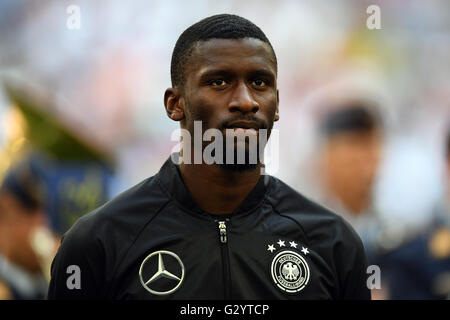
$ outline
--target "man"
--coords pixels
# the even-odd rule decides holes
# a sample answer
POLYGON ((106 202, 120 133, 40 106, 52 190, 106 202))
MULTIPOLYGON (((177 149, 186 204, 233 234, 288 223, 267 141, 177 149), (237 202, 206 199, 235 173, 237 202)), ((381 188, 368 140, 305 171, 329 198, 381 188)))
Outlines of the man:
POLYGON ((370 251, 375 237, 378 231, 377 226, 376 215, 371 211, 373 190, 381 159, 383 146, 383 125, 376 105, 362 99, 344 101, 337 105, 323 117, 319 125, 319 129, 322 140, 319 164, 320 179, 323 191, 323 200, 326 205, 339 214, 352 225, 363 241, 366 251, 370 251))
MULTIPOLYGON (((215 157, 215 163, 208 164, 203 155, 199 164, 197 156, 207 149, 204 143, 198 151, 192 141, 183 141, 181 154, 183 162, 177 166, 170 157, 157 174, 122 194, 100 208, 80 219, 65 235, 52 265, 52 276, 48 297, 52 299, 345 299, 370 299, 370 293, 366 286, 366 263, 362 243, 352 228, 336 215, 306 199, 277 179, 261 174, 262 164, 252 162, 251 137, 264 135, 264 129, 270 134, 274 121, 278 120, 277 60, 271 44, 259 28, 247 20, 234 15, 217 15, 205 19, 188 28, 179 38, 173 52, 171 70, 173 88, 167 89, 164 96, 166 111, 170 118, 181 123, 181 127, 196 139, 196 121, 201 121, 201 134, 211 129, 220 130, 224 137, 233 137, 231 161, 226 161, 230 147, 216 148, 209 154, 215 157), (245 161, 236 163, 235 153, 245 149, 245 161), (239 142, 239 136, 248 136, 248 142, 239 142), (187 155, 188 146, 193 146, 194 152, 187 155)), ((265 147, 259 142, 258 153, 265 147)))
POLYGON ((47 291, 51 260, 56 250, 56 241, 47 226, 43 197, 43 187, 35 165, 32 161, 26 160, 21 163, 17 164, 8 171, 0 186, 0 289, 0 300, 7 299, 21 300, 26 299, 44 299, 47 291))

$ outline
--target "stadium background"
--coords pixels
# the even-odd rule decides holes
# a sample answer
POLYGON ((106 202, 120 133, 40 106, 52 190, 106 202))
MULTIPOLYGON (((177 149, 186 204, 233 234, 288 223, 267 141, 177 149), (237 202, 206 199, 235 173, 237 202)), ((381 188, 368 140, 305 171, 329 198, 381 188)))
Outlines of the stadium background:
POLYGON ((59 236, 78 217, 157 171, 176 144, 170 136, 179 125, 167 118, 163 105, 163 92, 170 84, 170 58, 176 40, 183 30, 204 17, 219 13, 233 13, 248 18, 264 31, 273 45, 279 61, 280 120, 274 127, 280 131, 279 170, 273 173, 304 194, 320 202, 320 186, 314 166, 320 149, 316 126, 328 106, 344 99, 365 98, 377 101, 386 124, 384 152, 373 188, 373 210, 389 230, 385 246, 391 248, 421 232, 431 223, 433 211, 438 204, 449 200, 445 141, 450 121, 450 3, 446 1, 237 1, 154 1, 136 0, 128 2, 68 0, 58 1, 7 0, 0 3, 0 182, 15 165, 28 156, 30 148, 40 152, 29 159, 38 166, 44 183, 46 210, 51 231, 59 236), (367 7, 375 4, 381 9, 381 29, 369 30, 367 7), (70 29, 67 24, 72 14, 66 10, 74 4, 80 9, 80 28, 70 29))

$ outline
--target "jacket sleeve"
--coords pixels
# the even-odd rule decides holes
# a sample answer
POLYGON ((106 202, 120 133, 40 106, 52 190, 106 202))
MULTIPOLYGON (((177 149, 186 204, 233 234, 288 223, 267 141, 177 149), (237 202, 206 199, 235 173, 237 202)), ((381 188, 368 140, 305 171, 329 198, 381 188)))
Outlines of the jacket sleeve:
POLYGON ((371 292, 367 284, 367 269, 368 265, 365 250, 362 242, 359 236, 349 224, 345 221, 347 237, 345 237, 344 244, 341 248, 343 249, 339 255, 340 259, 339 263, 341 266, 341 271, 342 287, 340 299, 349 300, 371 300, 371 292))
POLYGON ((52 263, 51 270, 51 278, 47 298, 50 300, 60 300, 83 299, 83 300, 104 298, 104 270, 105 252, 100 240, 97 236, 91 221, 87 221, 83 217, 63 236, 60 247, 52 263))
POLYGON ((367 262, 365 253, 363 248, 360 248, 354 262, 352 264, 353 268, 349 272, 349 276, 347 281, 344 287, 343 294, 343 299, 350 300, 371 300, 371 292, 367 285, 367 262))

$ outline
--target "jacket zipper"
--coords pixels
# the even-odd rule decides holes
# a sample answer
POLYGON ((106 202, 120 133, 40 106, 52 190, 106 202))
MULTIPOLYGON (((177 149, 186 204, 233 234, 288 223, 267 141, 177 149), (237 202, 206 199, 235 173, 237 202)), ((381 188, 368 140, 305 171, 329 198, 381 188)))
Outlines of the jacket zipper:
POLYGON ((227 220, 223 221, 216 220, 217 224, 218 222, 220 243, 223 266, 223 270, 224 292, 224 299, 231 299, 231 279, 230 266, 228 250, 227 227, 226 222, 230 220, 226 219, 227 220))

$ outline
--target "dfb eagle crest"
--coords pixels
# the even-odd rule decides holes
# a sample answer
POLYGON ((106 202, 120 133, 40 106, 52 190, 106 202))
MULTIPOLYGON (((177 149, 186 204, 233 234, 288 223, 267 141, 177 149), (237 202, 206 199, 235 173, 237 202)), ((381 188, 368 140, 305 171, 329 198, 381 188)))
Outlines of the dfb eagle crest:
POLYGON ((305 288, 308 283, 310 276, 310 272, 309 267, 304 257, 303 257, 297 252, 293 250, 284 250, 276 254, 271 263, 271 275, 276 286, 285 292, 292 293, 296 293, 305 288))

